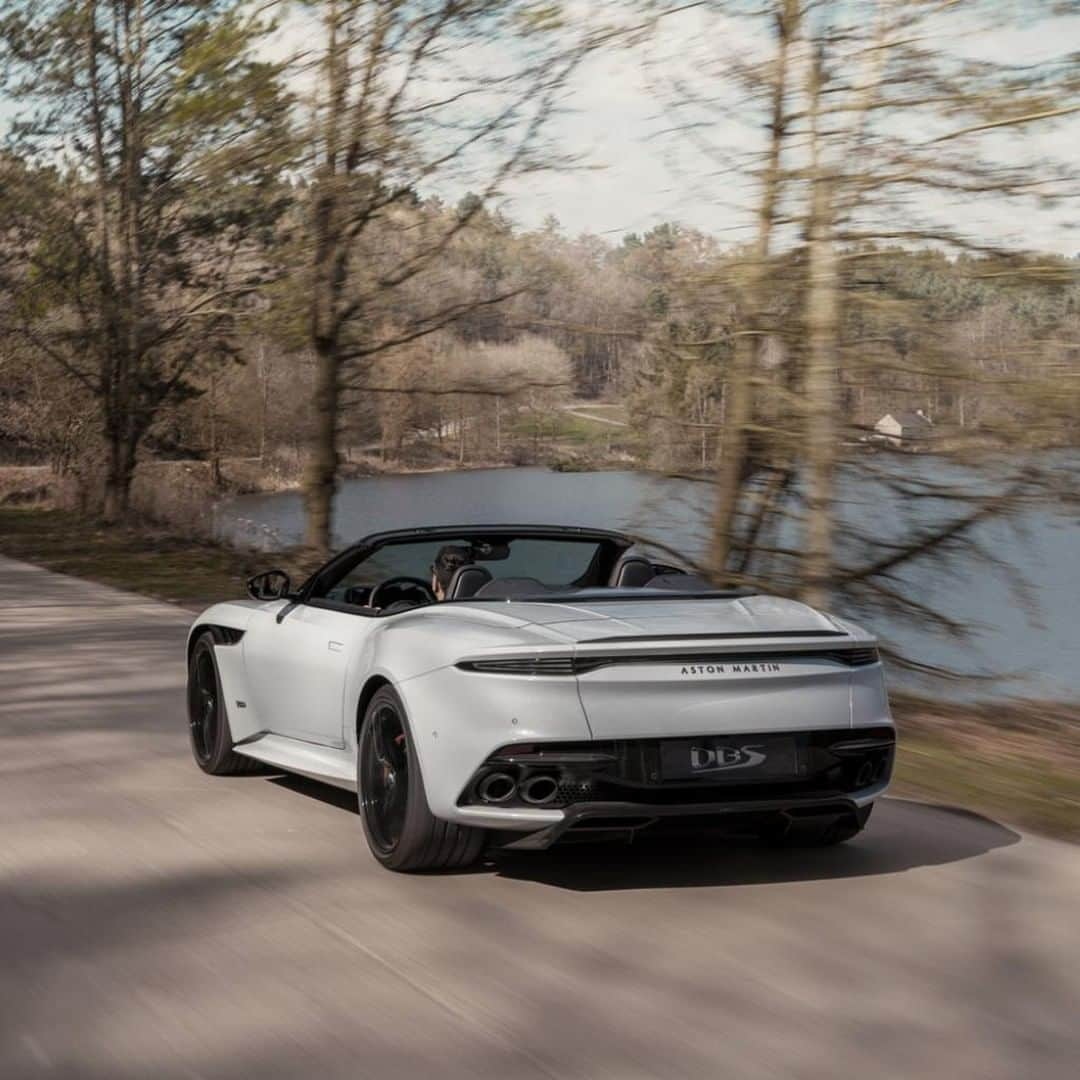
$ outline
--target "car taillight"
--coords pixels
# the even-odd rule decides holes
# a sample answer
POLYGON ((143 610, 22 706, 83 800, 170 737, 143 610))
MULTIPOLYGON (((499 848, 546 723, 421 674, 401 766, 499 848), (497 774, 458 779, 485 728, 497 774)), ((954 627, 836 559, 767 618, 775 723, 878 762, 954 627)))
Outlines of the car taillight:
POLYGON ((456 665, 459 669, 474 672, 497 674, 570 676, 575 674, 575 666, 573 657, 526 657, 502 659, 462 661, 456 665))

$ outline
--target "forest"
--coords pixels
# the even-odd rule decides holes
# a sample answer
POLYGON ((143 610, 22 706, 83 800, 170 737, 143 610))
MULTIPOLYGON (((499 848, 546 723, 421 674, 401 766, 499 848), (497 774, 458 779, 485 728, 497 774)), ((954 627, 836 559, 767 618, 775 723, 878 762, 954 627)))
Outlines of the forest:
MULTIPOLYGON (((553 217, 539 230, 524 231, 498 213, 479 211, 426 276, 422 295, 396 297, 395 315, 404 326, 422 319, 424 303, 469 307, 477 297, 506 299, 476 307, 442 328, 386 352, 350 382, 340 410, 341 453, 358 468, 396 469, 538 462, 621 463, 665 471, 706 472, 717 463, 727 375, 738 325, 738 290, 713 286, 735 275, 746 253, 674 222, 612 243, 594 235, 566 236, 553 217)), ((1015 393, 1016 387, 1080 377, 1080 260, 1041 256, 1037 272, 1057 280, 1032 280, 1035 261, 869 246, 844 252, 861 306, 851 312, 841 340, 857 357, 838 374, 844 441, 856 452, 885 413, 922 410, 933 419, 935 450, 1015 445, 1014 431, 1028 447, 1075 445, 1080 426, 1072 409, 1050 414, 1039 397, 1015 393)), ((257 462, 268 482, 299 483, 310 434, 314 362, 305 334, 304 294, 292 285, 284 236, 270 248, 275 280, 244 300, 218 356, 196 355, 155 414, 140 448, 148 459, 257 462)), ((95 394, 67 366, 36 363, 32 334, 8 336, 3 359, 2 449, 6 462, 46 464, 75 486, 93 486, 99 437, 95 394)), ((797 325, 796 254, 779 273, 774 305, 797 325)), ((468 210, 431 199, 412 206, 418 217, 452 220, 468 210)), ((310 190, 302 186, 280 194, 292 214, 303 214, 310 190)), ((769 364, 783 365, 785 348, 777 335, 769 364)))
MULTIPOLYGON (((823 602, 835 593, 929 617, 896 591, 891 575, 910 559, 976 553, 975 525, 1033 498, 1059 497, 1070 488, 1036 453, 1080 438, 1080 259, 1009 246, 956 225, 948 202, 1054 206, 1075 198, 1075 159, 1018 153, 1013 142, 1076 113, 1077 67, 1067 52, 1036 67, 963 54, 948 33, 948 5, 925 3, 604 3, 590 7, 511 0, 335 0, 257 7, 232 0, 4 0, 0 5, 0 60, 10 119, 0 169, 0 448, 5 463, 47 470, 48 497, 108 523, 150 516, 182 528, 201 521, 198 508, 229 492, 301 487, 310 551, 330 548, 333 496, 344 477, 375 471, 523 464, 648 469, 702 478, 713 538, 705 572, 823 602), (673 220, 620 236, 517 223, 502 197, 515 180, 580 167, 552 135, 573 90, 578 70, 611 49, 647 64, 671 132, 717 157, 754 192, 741 241, 673 220), (837 473, 909 452, 947 454, 980 467, 979 483, 942 492, 906 479, 905 498, 946 499, 952 512, 883 551, 873 535, 847 536, 834 510, 837 473), (747 26, 756 47, 743 54, 718 42, 713 60, 690 74, 663 69, 654 45, 688 7, 747 26), (732 101, 755 122, 753 149, 726 147, 732 101), (303 27, 303 48, 281 50, 282 27, 303 27), (908 417, 908 434, 882 435, 884 418, 908 417), (947 209, 935 216, 918 199, 929 192, 947 209), (781 542, 785 522, 798 526, 799 543, 781 542)), ((1007 32, 1013 13, 995 4, 970 4, 964 14, 1007 32)))

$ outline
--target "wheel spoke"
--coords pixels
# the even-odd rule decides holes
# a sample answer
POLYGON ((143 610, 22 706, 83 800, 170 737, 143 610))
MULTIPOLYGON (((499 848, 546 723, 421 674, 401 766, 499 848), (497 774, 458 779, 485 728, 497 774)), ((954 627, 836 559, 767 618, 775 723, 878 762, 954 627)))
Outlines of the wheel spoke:
POLYGON ((385 712, 381 711, 372 719, 373 727, 373 751, 376 759, 381 766, 391 766, 386 739, 385 725, 386 721, 385 712))
POLYGON ((361 806, 370 832, 377 846, 385 852, 393 851, 400 839, 408 806, 408 754, 402 720, 395 708, 385 705, 377 709, 368 719, 367 737, 363 740, 360 775, 361 787, 361 806))
POLYGON ((196 654, 193 675, 193 684, 189 693, 189 723, 195 752, 201 760, 207 760, 213 752, 217 734, 218 718, 217 679, 213 659, 208 651, 202 650, 196 654))

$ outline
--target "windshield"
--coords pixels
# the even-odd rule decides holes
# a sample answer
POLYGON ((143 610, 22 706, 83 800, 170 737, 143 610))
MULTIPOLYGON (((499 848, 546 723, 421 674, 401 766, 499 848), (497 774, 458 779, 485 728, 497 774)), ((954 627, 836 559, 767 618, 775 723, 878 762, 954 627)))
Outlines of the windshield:
POLYGON ((406 577, 429 581, 437 554, 446 546, 465 548, 470 554, 470 562, 483 566, 495 578, 532 578, 549 587, 562 587, 601 584, 591 579, 599 572, 601 543, 595 540, 548 538, 501 538, 489 540, 445 537, 438 539, 385 545, 357 564, 320 595, 333 599, 344 599, 349 590, 373 586, 394 577, 406 577))

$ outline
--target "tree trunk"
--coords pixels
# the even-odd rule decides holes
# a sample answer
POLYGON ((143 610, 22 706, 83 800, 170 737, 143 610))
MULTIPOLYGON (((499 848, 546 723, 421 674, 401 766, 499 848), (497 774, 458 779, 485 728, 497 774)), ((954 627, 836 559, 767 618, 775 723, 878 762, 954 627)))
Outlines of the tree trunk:
POLYGON ((216 413, 216 380, 212 371, 209 380, 209 431, 211 484, 215 491, 219 490, 222 484, 220 457, 217 434, 216 413))
POLYGON ((329 3, 324 11, 328 37, 324 61, 328 84, 327 114, 323 132, 324 158, 313 203, 314 256, 311 301, 311 337, 315 360, 315 381, 313 397, 314 426, 303 486, 306 515, 306 545, 321 553, 328 553, 332 543, 332 513, 339 468, 337 445, 341 388, 341 299, 345 289, 347 248, 341 233, 341 201, 344 196, 339 170, 341 147, 341 126, 345 120, 346 106, 345 95, 349 75, 348 50, 339 37, 341 13, 336 3, 329 3))
POLYGON ((792 478, 792 470, 784 465, 776 465, 755 494, 747 515, 748 523, 741 550, 737 562, 737 568, 740 574, 749 573, 754 568, 754 558, 758 544, 766 533, 765 525, 781 500, 786 494, 792 478))
POLYGON ((786 103, 790 49, 799 29, 802 0, 784 0, 776 15, 776 59, 771 91, 770 141, 763 178, 755 241, 751 254, 744 294, 745 317, 743 327, 737 337, 727 377, 724 422, 720 438, 720 458, 717 480, 717 496, 713 519, 710 566, 713 577, 721 581, 729 571, 730 554, 734 545, 740 498, 748 472, 747 435, 753 412, 756 359, 765 333, 763 312, 768 260, 782 186, 781 155, 787 132, 786 103))
POLYGON ((808 275, 806 309, 806 335, 805 399, 806 415, 805 453, 807 481, 804 542, 800 573, 800 595, 809 605, 827 607, 833 566, 832 551, 833 530, 832 509, 836 446, 835 424, 838 359, 839 276, 833 237, 833 183, 823 158, 822 138, 818 125, 823 74, 820 54, 810 61, 810 117, 812 196, 807 230, 808 250, 808 275))
POLYGON ((259 439, 259 448, 258 452, 259 462, 261 467, 265 465, 266 443, 268 420, 269 390, 269 379, 267 369, 266 347, 264 339, 260 338, 257 354, 257 372, 260 388, 259 439))
POLYGON ((105 522, 114 523, 124 520, 128 516, 130 508, 130 491, 134 473, 136 450, 133 439, 126 437, 121 431, 111 430, 106 433, 107 445, 106 468, 102 511, 105 522))
POLYGON ((101 102, 96 8, 91 5, 88 9, 86 52, 91 103, 98 270, 101 287, 102 338, 99 347, 99 397, 107 456, 102 511, 106 523, 118 521, 127 514, 130 477, 124 477, 122 438, 116 401, 117 386, 115 376, 117 357, 122 350, 111 246, 111 224, 108 197, 110 179, 104 147, 105 132, 104 107, 101 102))
POLYGON ((332 535, 332 512, 338 474, 337 427, 340 393, 339 366, 336 343, 328 341, 316 342, 316 364, 314 394, 314 428, 311 439, 310 456, 305 470, 304 496, 307 521, 305 543, 310 547, 324 553, 330 551, 332 535))

